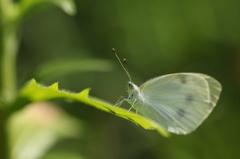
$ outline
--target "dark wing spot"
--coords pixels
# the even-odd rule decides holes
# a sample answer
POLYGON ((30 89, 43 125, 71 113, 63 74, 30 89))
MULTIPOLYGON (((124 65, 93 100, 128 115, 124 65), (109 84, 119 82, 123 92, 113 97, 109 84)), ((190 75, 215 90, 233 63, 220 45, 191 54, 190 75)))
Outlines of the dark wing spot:
POLYGON ((184 117, 185 115, 185 110, 183 109, 179 109, 177 112, 178 116, 180 117, 184 117))
POLYGON ((180 83, 185 84, 187 83, 186 75, 179 75, 179 77, 180 83))
POLYGON ((186 101, 190 103, 190 101, 191 103, 194 99, 192 95, 188 95, 186 98, 186 101))

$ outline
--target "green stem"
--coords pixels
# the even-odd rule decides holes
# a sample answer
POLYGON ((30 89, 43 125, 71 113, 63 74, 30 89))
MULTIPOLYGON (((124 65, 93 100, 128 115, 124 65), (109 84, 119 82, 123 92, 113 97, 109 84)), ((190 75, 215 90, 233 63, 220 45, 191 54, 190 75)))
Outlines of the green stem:
POLYGON ((16 29, 14 26, 9 26, 9 28, 5 28, 3 32, 3 46, 2 63, 2 67, 1 65, 2 71, 1 70, 2 75, 1 77, 2 85, 2 96, 4 100, 6 103, 10 103, 14 98, 16 94, 16 62, 17 48, 16 29))
POLYGON ((16 58, 18 45, 17 36, 17 32, 18 22, 17 18, 18 14, 18 10, 15 10, 16 8, 12 0, 0 0, 0 56, 0 101, 0 153, 1 159, 10 159, 9 153, 9 149, 8 142, 9 144, 7 129, 7 119, 6 108, 14 99, 16 95, 16 58))
POLYGON ((2 51, 1 56, 2 54, 1 69, 1 96, 5 103, 8 104, 13 100, 16 94, 16 58, 18 45, 17 36, 17 26, 18 28, 17 11, 15 6, 11 1, 7 0, 3 0, 1 6, 2 15, 1 20, 1 25, 2 38, 1 43, 2 41, 2 51))

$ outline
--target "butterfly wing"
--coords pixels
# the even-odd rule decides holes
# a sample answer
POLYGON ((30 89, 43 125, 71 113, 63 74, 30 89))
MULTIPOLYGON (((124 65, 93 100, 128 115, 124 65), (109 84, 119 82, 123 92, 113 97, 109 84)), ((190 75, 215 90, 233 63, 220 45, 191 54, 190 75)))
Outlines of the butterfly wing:
POLYGON ((197 128, 207 117, 211 112, 215 106, 219 98, 220 94, 222 88, 220 83, 211 77, 203 74, 193 73, 176 73, 162 76, 151 79, 140 86, 140 93, 143 100, 143 104, 136 108, 141 114, 159 123, 163 127, 167 130, 173 133, 180 134, 186 134, 191 132, 197 128))

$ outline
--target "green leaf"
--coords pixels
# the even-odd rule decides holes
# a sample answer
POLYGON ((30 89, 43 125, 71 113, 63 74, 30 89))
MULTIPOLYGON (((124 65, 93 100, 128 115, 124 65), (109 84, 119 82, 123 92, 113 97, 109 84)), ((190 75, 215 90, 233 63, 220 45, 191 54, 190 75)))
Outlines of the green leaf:
POLYGON ((169 136, 169 133, 158 124, 155 122, 151 120, 140 115, 119 107, 116 107, 111 104, 107 102, 88 95, 90 90, 89 88, 84 90, 79 93, 73 93, 63 90, 59 90, 58 87, 58 83, 54 83, 54 84, 48 87, 47 87, 37 84, 37 82, 33 79, 22 89, 20 93, 19 98, 27 99, 32 102, 49 100, 62 98, 66 99, 70 99, 78 101, 94 107, 96 108, 123 118, 131 121, 138 125, 142 126, 143 128, 151 130, 155 129, 165 137, 169 136))
POLYGON ((34 10, 40 6, 46 5, 47 4, 51 4, 51 3, 59 7, 68 14, 71 15, 75 15, 76 13, 76 8, 75 4, 73 0, 22 0, 19 2, 20 16, 21 17, 22 17, 26 16, 30 12, 34 10))

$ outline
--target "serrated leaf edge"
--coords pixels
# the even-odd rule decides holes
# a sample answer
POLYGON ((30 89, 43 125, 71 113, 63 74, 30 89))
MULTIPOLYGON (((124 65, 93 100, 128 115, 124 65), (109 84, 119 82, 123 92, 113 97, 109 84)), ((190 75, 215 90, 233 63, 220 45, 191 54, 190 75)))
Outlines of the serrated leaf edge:
MULTIPOLYGON (((58 85, 59 82, 57 82, 47 87, 37 83, 35 79, 32 79, 30 82, 30 86, 29 84, 24 87, 22 91, 23 92, 24 92, 24 88, 27 88, 31 86, 31 85, 35 87, 46 89, 59 93, 62 93, 70 97, 69 98, 70 99, 74 99, 76 100, 92 106, 96 108, 113 114, 120 117, 124 118, 133 122, 139 125, 145 129, 153 130, 155 129, 161 134, 166 137, 170 137, 170 133, 169 133, 165 130, 157 123, 156 122, 141 115, 137 114, 134 113, 125 109, 117 107, 115 107, 98 99, 93 97, 89 97, 89 92, 91 89, 92 88, 87 88, 82 91, 78 93, 72 93, 67 91, 61 90, 59 90, 58 85), (132 119, 137 119, 135 118, 143 119, 146 123, 146 121, 150 123, 151 123, 152 127, 146 126, 144 126, 137 122, 132 119)), ((68 98, 69 97, 62 97, 64 98, 68 98)))

